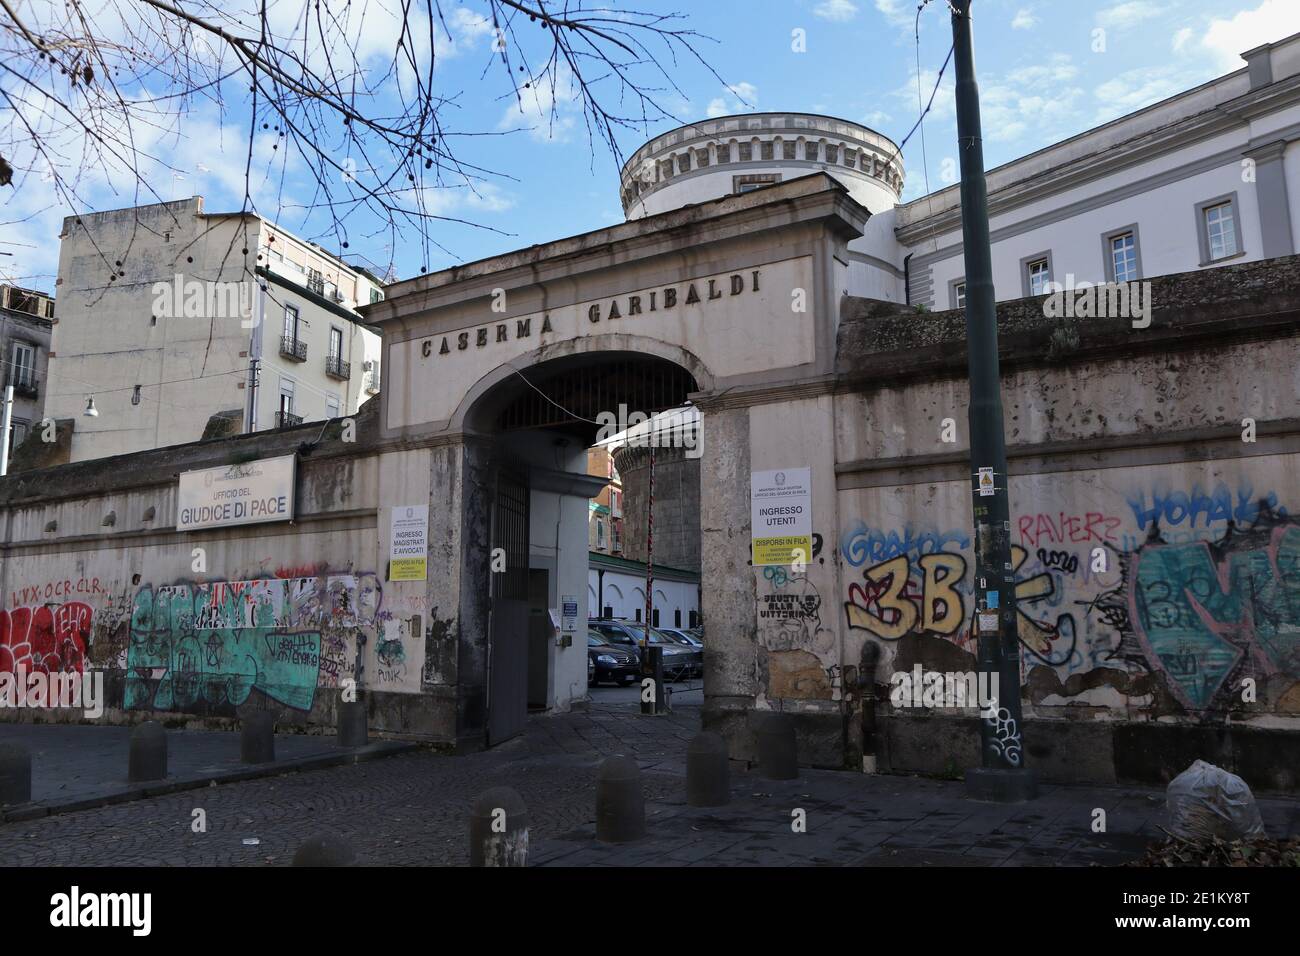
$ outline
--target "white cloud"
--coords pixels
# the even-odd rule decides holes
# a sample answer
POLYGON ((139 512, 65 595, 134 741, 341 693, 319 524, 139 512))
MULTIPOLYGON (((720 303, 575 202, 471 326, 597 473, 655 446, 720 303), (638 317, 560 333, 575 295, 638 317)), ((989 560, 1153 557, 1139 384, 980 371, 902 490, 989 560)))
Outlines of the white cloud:
POLYGON ((1030 29, 1038 22, 1037 18, 1029 8, 1020 8, 1011 21, 1011 26, 1013 29, 1026 30, 1030 29))
POLYGON ((550 75, 545 75, 530 83, 528 88, 519 88, 517 97, 505 111, 498 125, 499 130, 528 129, 535 140, 545 142, 566 142, 577 125, 581 101, 577 83, 566 66, 553 79, 550 75))
POLYGON ((880 110, 873 110, 868 113, 862 118, 861 122, 873 129, 879 129, 892 120, 892 116, 887 112, 880 110))
POLYGON ((855 18, 858 12, 857 6, 849 0, 825 0, 815 6, 813 12, 817 17, 834 22, 847 22, 855 18))
POLYGON ((1098 105, 1094 121, 1100 124, 1145 107, 1187 89, 1189 84, 1188 76, 1183 70, 1171 65, 1140 67, 1122 73, 1095 88, 1094 93, 1098 105))
POLYGON ((875 0, 875 5, 877 9, 892 26, 912 28, 915 21, 915 7, 906 5, 902 0, 875 0))
POLYGON ((1242 11, 1230 19, 1216 19, 1211 22, 1199 45, 1212 54, 1220 71, 1229 72, 1245 66, 1239 55, 1253 48, 1300 31, 1300 4, 1293 0, 1266 0, 1253 10, 1242 11))
POLYGON ((710 100, 706 110, 706 115, 710 118, 749 111, 756 107, 758 100, 758 88, 749 82, 740 82, 723 88, 723 95, 710 100))
POLYGON ((1104 9, 1097 14, 1097 22, 1104 28, 1128 28, 1162 15, 1168 9, 1165 5, 1147 0, 1128 0, 1104 9))
POLYGON ((1183 27, 1176 32, 1173 37, 1171 43, 1171 49, 1176 53, 1182 53, 1194 35, 1193 29, 1189 27, 1183 27))
MULTIPOLYGON (((908 118, 903 132, 912 125, 934 90, 938 74, 936 70, 924 68, 919 76, 920 98, 918 104, 918 83, 916 71, 912 71, 910 79, 894 90, 890 96, 901 104, 900 108, 904 116, 908 118)), ((953 78, 954 71, 950 68, 945 74, 927 116, 927 121, 945 120, 955 117, 955 86, 953 78)))

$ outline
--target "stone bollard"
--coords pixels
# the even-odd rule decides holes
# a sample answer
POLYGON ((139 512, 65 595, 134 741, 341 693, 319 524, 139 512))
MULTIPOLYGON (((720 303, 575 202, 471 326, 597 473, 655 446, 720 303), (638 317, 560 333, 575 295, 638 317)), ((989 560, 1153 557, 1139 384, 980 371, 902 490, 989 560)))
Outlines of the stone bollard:
POLYGON ((159 722, 151 720, 144 722, 133 728, 130 736, 128 782, 140 782, 162 780, 167 777, 167 738, 165 730, 159 722))
POLYGON ((686 765, 687 787, 687 801, 689 805, 699 807, 714 807, 728 805, 730 798, 728 748, 726 742, 718 733, 702 732, 692 739, 688 747, 686 765))
POLYGON ((366 746, 368 742, 368 732, 366 706, 364 699, 350 702, 343 701, 339 702, 338 721, 338 746, 352 748, 366 746))
POLYGON ((31 757, 29 752, 21 743, 1 743, 0 748, 0 806, 25 804, 31 801, 31 757))
POLYGON ((241 762, 251 764, 267 763, 275 761, 275 743, 274 739, 275 717, 271 711, 256 711, 241 720, 241 762))
POLYGON ((355 861, 355 852, 349 843, 334 834, 321 834, 305 840, 295 853, 292 862, 293 867, 333 867, 352 866, 355 861))
POLYGON ((609 843, 626 843, 642 838, 646 833, 644 797, 641 785, 639 769, 635 760, 626 756, 616 755, 607 758, 601 765, 598 777, 596 799, 596 836, 599 841, 609 843))
POLYGON ((799 776, 795 732, 793 720, 787 713, 767 712, 757 721, 756 734, 760 775, 768 779, 777 780, 795 779, 799 776))
POLYGON ((510 787, 497 787, 484 792, 473 804, 470 817, 470 862, 473 867, 524 867, 526 863, 529 841, 528 816, 526 806, 518 793, 510 787))

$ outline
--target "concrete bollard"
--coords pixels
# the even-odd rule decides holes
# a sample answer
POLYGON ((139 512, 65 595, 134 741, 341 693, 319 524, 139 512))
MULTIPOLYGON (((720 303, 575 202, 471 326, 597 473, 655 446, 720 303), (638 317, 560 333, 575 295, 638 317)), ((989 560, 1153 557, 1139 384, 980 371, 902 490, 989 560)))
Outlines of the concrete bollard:
POLYGON ((646 833, 644 797, 641 785, 639 768, 635 760, 626 756, 616 755, 607 758, 601 765, 598 777, 596 799, 596 836, 599 841, 609 843, 626 843, 642 838, 646 833))
POLYGON ((688 747, 686 763, 687 789, 687 801, 689 805, 699 807, 714 807, 728 805, 730 798, 728 749, 726 742, 718 733, 702 732, 692 739, 688 747))
POLYGON ((145 782, 165 779, 167 775, 167 738, 165 730, 159 722, 151 720, 144 722, 133 728, 130 736, 128 782, 145 782))
POLYGON ((368 732, 366 706, 364 700, 348 702, 340 702, 338 714, 338 746, 352 748, 366 746, 368 742, 368 732))
POLYGON ((29 752, 21 743, 1 743, 0 748, 0 805, 17 805, 31 802, 31 757, 29 752))
POLYGON ((777 780, 796 779, 799 775, 797 757, 797 749, 793 719, 787 713, 769 712, 761 716, 757 723, 756 734, 760 775, 768 779, 777 780))
POLYGON ((509 787, 497 787, 484 792, 473 804, 470 817, 470 860, 473 867, 524 867, 526 863, 529 841, 528 814, 523 800, 515 790, 509 787))
POLYGON ((293 867, 340 867, 353 865, 355 861, 355 852, 349 843, 334 834, 321 834, 305 840, 295 853, 292 862, 293 867))
POLYGON ((251 764, 267 763, 275 761, 275 743, 274 739, 275 717, 271 711, 256 711, 241 720, 241 762, 251 764))

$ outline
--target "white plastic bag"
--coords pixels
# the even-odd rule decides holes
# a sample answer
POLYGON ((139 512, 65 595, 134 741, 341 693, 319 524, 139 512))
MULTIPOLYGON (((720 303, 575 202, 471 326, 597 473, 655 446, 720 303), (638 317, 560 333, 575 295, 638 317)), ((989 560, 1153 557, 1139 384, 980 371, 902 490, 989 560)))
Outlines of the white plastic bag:
POLYGON ((1241 778, 1205 761, 1196 760, 1190 767, 1170 782, 1167 789, 1166 802, 1171 824, 1170 831, 1177 836, 1193 842, 1206 842, 1215 837, 1228 841, 1264 836, 1264 828, 1257 804, 1249 787, 1241 778))

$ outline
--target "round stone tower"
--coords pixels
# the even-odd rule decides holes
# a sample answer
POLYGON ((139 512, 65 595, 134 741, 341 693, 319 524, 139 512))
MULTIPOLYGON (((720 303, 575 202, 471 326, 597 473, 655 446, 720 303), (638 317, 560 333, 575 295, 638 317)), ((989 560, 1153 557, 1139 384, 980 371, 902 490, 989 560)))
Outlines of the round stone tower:
POLYGON ((903 160, 896 145, 888 138, 860 124, 818 114, 765 112, 718 117, 682 126, 659 135, 640 147, 626 162, 621 172, 621 200, 627 219, 641 218, 823 171, 844 185, 852 198, 872 213, 863 236, 849 243, 848 293, 889 301, 904 302, 902 258, 905 252, 893 236, 894 209, 904 188, 903 160))

